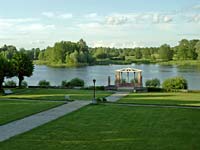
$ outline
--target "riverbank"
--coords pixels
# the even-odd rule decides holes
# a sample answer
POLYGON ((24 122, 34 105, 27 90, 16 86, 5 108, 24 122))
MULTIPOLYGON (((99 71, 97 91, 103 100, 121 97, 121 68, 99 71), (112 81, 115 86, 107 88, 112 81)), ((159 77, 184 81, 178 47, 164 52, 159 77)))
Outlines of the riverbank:
POLYGON ((191 66, 200 66, 200 60, 183 60, 173 61, 175 60, 170 61, 154 60, 145 59, 141 59, 129 60, 131 59, 123 60, 115 60, 103 59, 101 60, 97 60, 94 64, 90 64, 90 65, 86 63, 80 64, 54 64, 52 63, 50 64, 46 61, 35 60, 34 63, 36 65, 45 65, 50 67, 57 68, 80 67, 88 66, 101 65, 130 65, 134 63, 135 64, 154 64, 165 65, 169 65, 186 66, 184 65, 191 66))

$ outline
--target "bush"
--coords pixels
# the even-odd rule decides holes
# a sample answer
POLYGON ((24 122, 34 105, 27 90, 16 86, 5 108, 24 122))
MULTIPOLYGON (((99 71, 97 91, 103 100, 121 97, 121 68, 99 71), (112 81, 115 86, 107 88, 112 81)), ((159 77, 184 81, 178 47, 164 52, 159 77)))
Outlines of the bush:
POLYGON ((69 86, 74 87, 83 87, 84 85, 84 80, 77 78, 72 79, 69 83, 69 86))
POLYGON ((153 79, 149 80, 148 79, 145 83, 146 87, 160 87, 160 80, 156 78, 153 79))
POLYGON ((16 82, 12 80, 9 80, 5 82, 5 86, 14 86, 15 87, 16 86, 16 82))
POLYGON ((21 86, 25 88, 28 86, 27 82, 26 81, 22 81, 21 86))
POLYGON ((70 83, 65 80, 63 80, 61 84, 62 87, 69 87, 70 85, 70 83))
POLYGON ((187 80, 182 77, 174 77, 172 78, 167 79, 163 82, 162 86, 166 91, 170 91, 182 89, 187 89, 188 87, 187 80))
POLYGON ((163 92, 165 91, 161 88, 155 87, 147 87, 147 91, 150 92, 163 92))
POLYGON ((38 85, 41 87, 49 87, 50 86, 50 82, 45 80, 40 80, 42 81, 39 81, 38 85))

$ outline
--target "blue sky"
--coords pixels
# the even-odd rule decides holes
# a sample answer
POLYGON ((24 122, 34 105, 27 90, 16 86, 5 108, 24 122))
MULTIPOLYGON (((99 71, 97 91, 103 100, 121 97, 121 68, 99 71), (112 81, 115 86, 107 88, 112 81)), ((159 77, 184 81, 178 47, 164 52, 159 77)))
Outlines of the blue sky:
POLYGON ((94 47, 99 46, 122 47, 128 47, 159 46, 162 44, 167 43, 173 46, 177 44, 182 38, 193 39, 200 38, 200 0, 194 0, 130 0, 5 0, 0 0, 1 4, 0 15, 0 45, 7 44, 15 45, 19 48, 23 47, 28 48, 38 47, 43 48, 47 47, 48 45, 52 46, 55 42, 63 40, 69 41, 77 41, 81 38, 85 39, 89 46, 94 47))

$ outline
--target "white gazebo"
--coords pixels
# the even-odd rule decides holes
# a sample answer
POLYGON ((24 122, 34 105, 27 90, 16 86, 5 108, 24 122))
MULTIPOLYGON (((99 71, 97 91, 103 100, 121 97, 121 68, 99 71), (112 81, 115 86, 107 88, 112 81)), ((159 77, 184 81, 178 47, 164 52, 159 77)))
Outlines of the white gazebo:
POLYGON ((125 68, 121 69, 115 70, 115 83, 116 87, 134 87, 132 88, 138 87, 142 87, 142 70, 137 69, 133 68, 125 68), (125 73, 125 78, 124 76, 125 73))

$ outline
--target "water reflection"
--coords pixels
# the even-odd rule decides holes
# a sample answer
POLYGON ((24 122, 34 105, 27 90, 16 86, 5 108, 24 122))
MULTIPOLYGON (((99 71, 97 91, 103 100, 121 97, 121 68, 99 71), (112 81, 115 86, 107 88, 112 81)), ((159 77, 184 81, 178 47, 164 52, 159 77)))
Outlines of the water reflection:
MULTIPOLYGON (((46 80, 50 81, 51 85, 60 85, 62 80, 70 80, 73 78, 77 77, 83 79, 86 83, 86 85, 93 85, 92 79, 96 78, 96 84, 99 85, 107 85, 108 76, 112 77, 111 78, 111 84, 114 84, 115 76, 115 70, 130 67, 135 68, 143 70, 143 79, 144 83, 147 79, 157 78, 161 80, 161 82, 167 78, 175 76, 182 76, 188 80, 190 90, 191 89, 200 89, 200 67, 194 66, 186 66, 182 67, 172 66, 164 66, 156 64, 133 64, 131 65, 119 65, 97 66, 90 66, 74 68, 52 68, 45 66, 40 66, 36 65, 34 71, 33 76, 29 78, 25 78, 25 79, 28 83, 28 85, 37 85, 40 80, 46 80)), ((13 78, 13 80, 17 81, 17 78, 13 78)))

